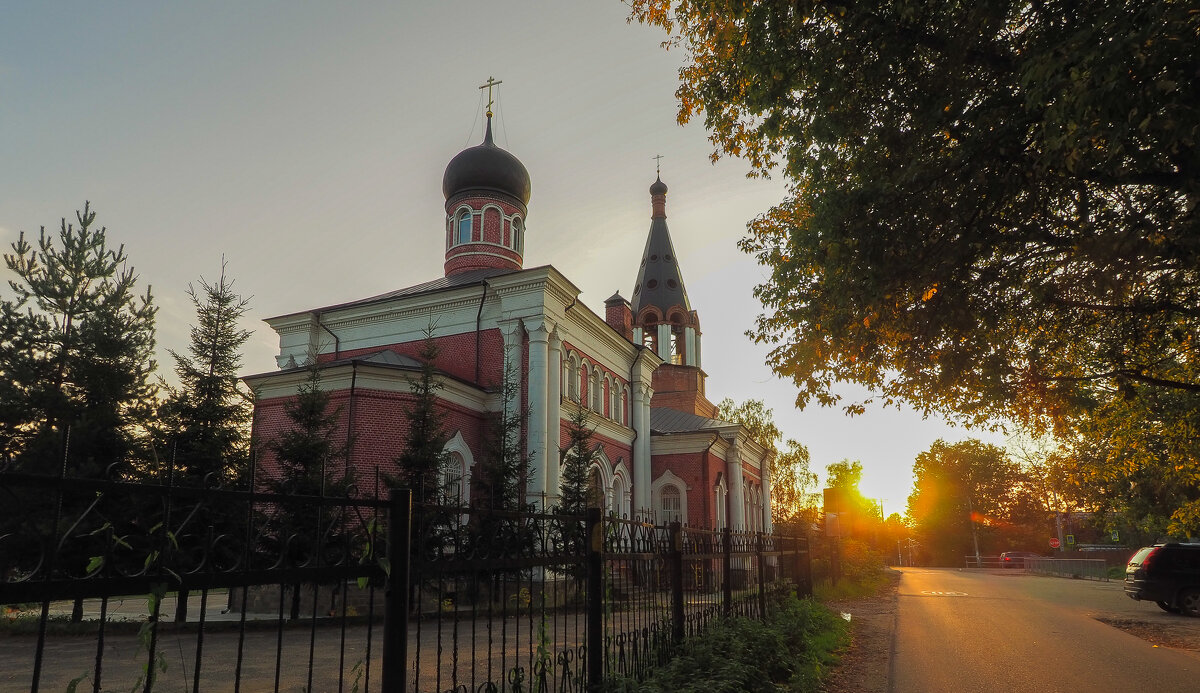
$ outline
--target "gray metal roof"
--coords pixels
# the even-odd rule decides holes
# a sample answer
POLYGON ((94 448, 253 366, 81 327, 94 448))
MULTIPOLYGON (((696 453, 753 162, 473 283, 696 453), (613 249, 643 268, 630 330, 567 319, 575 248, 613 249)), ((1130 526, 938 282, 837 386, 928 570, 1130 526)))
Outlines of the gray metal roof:
POLYGON ((651 408, 650 417, 650 426, 652 433, 663 434, 692 432, 709 430, 713 431, 732 428, 737 429, 739 424, 704 417, 678 410, 660 407, 651 408))
MULTIPOLYGON (((439 278, 431 281, 395 290, 374 296, 315 309, 318 312, 325 312, 385 301, 396 298, 434 292, 482 283, 486 279, 519 271, 511 269, 499 268, 482 268, 439 278)), ((311 310, 305 310, 279 316, 275 318, 314 312, 311 310)))

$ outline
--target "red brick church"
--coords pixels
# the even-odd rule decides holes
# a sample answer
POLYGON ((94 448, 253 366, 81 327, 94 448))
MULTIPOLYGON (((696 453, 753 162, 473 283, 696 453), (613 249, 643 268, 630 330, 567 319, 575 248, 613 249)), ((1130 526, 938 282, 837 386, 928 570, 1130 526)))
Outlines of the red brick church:
MULTIPOLYGON (((432 323, 440 350, 438 395, 450 439, 445 449, 452 464, 445 474, 466 504, 470 502, 472 467, 481 454, 487 415, 510 405, 528 412, 526 439, 532 462, 525 493, 540 508, 557 503, 561 474, 559 449, 565 445, 568 424, 578 407, 587 407, 599 453, 590 473, 608 510, 621 516, 750 530, 770 528, 770 455, 739 425, 716 419, 716 408, 706 396, 699 315, 689 302, 666 222, 666 186, 659 177, 650 187, 651 224, 630 300, 617 293, 605 301, 604 314, 597 314, 578 300, 580 290, 553 266, 523 267, 531 186, 528 173, 517 157, 493 143, 490 112, 482 144, 457 153, 444 171, 445 257, 443 277, 364 299, 282 315, 266 321, 279 336, 278 370, 244 378, 258 396, 254 424, 259 440, 271 439, 287 424, 282 405, 308 378, 309 359, 315 358, 350 445, 347 458, 360 480, 376 478, 376 470, 392 473, 407 436, 405 410, 412 401, 411 384, 421 374, 417 355, 432 323), (504 403, 501 385, 507 362, 522 381, 513 402, 504 403)), ((266 451, 260 465, 269 470, 274 463, 266 451)))

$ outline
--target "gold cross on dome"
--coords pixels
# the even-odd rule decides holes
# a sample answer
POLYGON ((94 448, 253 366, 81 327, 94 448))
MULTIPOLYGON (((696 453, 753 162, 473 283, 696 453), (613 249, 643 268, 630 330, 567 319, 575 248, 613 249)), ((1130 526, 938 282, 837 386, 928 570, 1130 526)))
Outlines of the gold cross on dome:
POLYGON ((661 176, 661 159, 665 157, 660 154, 650 158, 656 160, 656 175, 661 176))
POLYGON ((490 76, 485 84, 479 86, 480 90, 487 88, 488 90, 488 101, 486 109, 486 114, 489 118, 493 115, 492 111, 492 107, 494 103, 492 96, 492 88, 502 83, 502 80, 496 80, 490 76))

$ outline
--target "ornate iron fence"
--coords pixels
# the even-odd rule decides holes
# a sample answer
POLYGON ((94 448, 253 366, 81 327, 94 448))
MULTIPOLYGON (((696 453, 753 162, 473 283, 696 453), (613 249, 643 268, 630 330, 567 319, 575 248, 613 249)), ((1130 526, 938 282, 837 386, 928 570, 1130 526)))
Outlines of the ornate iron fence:
POLYGON ((41 690, 134 688, 168 690, 428 691, 462 693, 590 690, 606 679, 641 679, 668 660, 686 638, 700 635, 715 618, 765 615, 770 589, 792 582, 805 594, 811 585, 807 539, 658 525, 605 517, 596 509, 585 517, 413 504, 410 491, 394 490, 388 499, 291 495, 239 490, 158 483, 0 473, 0 605, 7 605, 0 640, 0 689, 41 690))

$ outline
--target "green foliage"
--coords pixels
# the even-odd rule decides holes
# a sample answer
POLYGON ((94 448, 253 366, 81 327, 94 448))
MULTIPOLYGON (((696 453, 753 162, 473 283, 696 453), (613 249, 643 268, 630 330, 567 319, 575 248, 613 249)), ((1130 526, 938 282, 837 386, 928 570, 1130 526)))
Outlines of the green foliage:
MULTIPOLYGON (((331 407, 328 393, 321 389, 320 367, 314 363, 305 382, 301 385, 295 397, 283 406, 291 427, 266 444, 279 467, 279 476, 268 482, 272 491, 286 496, 336 496, 345 494, 353 481, 353 474, 346 464, 346 440, 335 440, 340 411, 331 407)), ((339 514, 334 507, 314 507, 306 498, 292 502, 282 502, 267 514, 267 548, 278 555, 282 553, 293 565, 304 563, 326 548, 340 547, 339 514)))
POLYGON ((172 458, 178 473, 185 479, 198 484, 208 475, 208 483, 229 484, 241 481, 249 459, 249 426, 252 410, 251 396, 242 386, 238 373, 241 363, 241 349, 253 333, 238 326, 248 307, 248 301, 234 292, 223 260, 219 278, 214 284, 199 278, 199 290, 190 284, 187 293, 197 314, 190 331, 190 341, 186 354, 171 350, 179 385, 170 389, 159 411, 158 427, 163 438, 170 441, 172 458))
POLYGON ((817 480, 810 468, 810 457, 808 449, 798 441, 788 438, 782 453, 778 448, 783 435, 774 422, 773 411, 760 400, 751 399, 739 404, 730 398, 724 398, 718 405, 717 418, 744 426, 755 440, 766 449, 774 458, 770 468, 771 480, 771 502, 772 522, 776 527, 798 526, 806 520, 811 521, 815 512, 809 494, 811 489, 815 489, 817 480))
POLYGON ((153 360, 155 307, 149 289, 141 297, 134 294, 136 278, 122 247, 114 250, 107 246, 106 228, 94 229, 95 214, 88 203, 76 216, 78 226, 63 219, 57 236, 41 230, 36 247, 22 235, 5 257, 6 268, 16 276, 7 283, 13 295, 0 301, 0 462, 15 462, 28 471, 54 472, 63 461, 72 474, 95 475, 113 463, 127 463, 138 450, 144 427, 149 419, 154 388, 149 377, 156 365, 153 360))
MULTIPOLYGON (((485 509, 528 514, 534 508, 526 497, 525 486, 532 460, 523 433, 529 412, 519 406, 521 389, 516 370, 511 364, 506 364, 499 394, 504 406, 489 417, 486 426, 484 444, 481 456, 474 466, 472 477, 472 505, 485 509)), ((481 512, 472 514, 469 528, 472 541, 486 545, 488 551, 499 551, 503 555, 514 555, 531 545, 534 538, 529 528, 519 519, 513 516, 481 512)))
POLYGON ((592 488, 589 478, 590 467, 598 455, 598 449, 593 445, 594 428, 589 426, 589 412, 585 407, 579 406, 573 411, 567 427, 568 436, 567 445, 560 451, 561 477, 561 499, 554 512, 572 515, 583 515, 588 507, 601 507, 596 496, 598 489, 592 488))
POLYGON ((405 413, 409 433, 404 449, 396 461, 400 471, 398 478, 388 478, 389 486, 401 486, 413 489, 413 502, 423 504, 448 500, 456 506, 460 499, 442 499, 441 474, 448 462, 448 456, 444 449, 448 439, 444 427, 444 415, 438 408, 437 396, 443 385, 439 378, 436 363, 441 351, 434 339, 435 325, 431 322, 426 328, 423 342, 418 354, 421 365, 420 376, 409 386, 415 400, 405 413))
POLYGON ((1129 0, 1100 3, 951 3, 917 0, 831 4, 812 0, 727 3, 704 0, 632 0, 632 19, 664 26, 687 55, 678 93, 682 123, 702 115, 720 154, 746 157, 756 175, 779 170, 791 184, 788 198, 751 223, 741 247, 769 269, 772 277, 756 291, 767 312, 752 331, 755 340, 773 345, 771 366, 798 386, 798 405, 814 400, 859 412, 866 402, 843 402, 833 388, 838 381, 861 382, 888 402, 903 401, 975 424, 992 425, 1001 417, 1039 427, 1058 425, 1095 403, 1130 389, 1200 391, 1200 242, 1200 155, 1197 151, 1200 93, 1195 46, 1200 17, 1190 2, 1129 0))
POLYGON ((849 643, 848 624, 824 607, 810 600, 802 600, 790 596, 771 604, 768 617, 764 621, 742 618, 723 620, 711 625, 702 636, 686 641, 680 653, 666 666, 655 670, 645 682, 630 688, 639 693, 739 693, 746 691, 781 691, 804 692, 821 690, 821 682, 837 659, 835 652, 849 643))
POLYGON ((1019 534, 1015 542, 1011 537, 1016 527, 1033 525, 1033 536, 1048 536, 1048 510, 1034 500, 1029 477, 1003 449, 972 439, 952 444, 938 439, 928 450, 919 454, 914 464, 915 487, 908 500, 908 514, 928 560, 937 565, 960 565, 964 556, 975 554, 974 542, 977 538, 981 555, 993 555, 1012 548, 1035 548, 1022 542, 1019 534))

